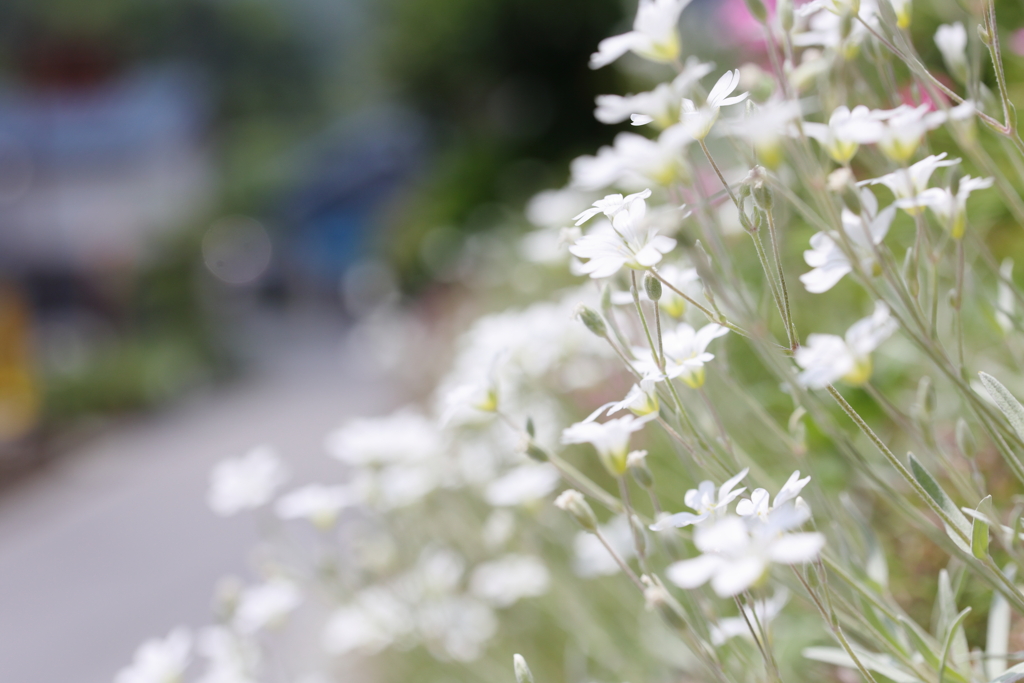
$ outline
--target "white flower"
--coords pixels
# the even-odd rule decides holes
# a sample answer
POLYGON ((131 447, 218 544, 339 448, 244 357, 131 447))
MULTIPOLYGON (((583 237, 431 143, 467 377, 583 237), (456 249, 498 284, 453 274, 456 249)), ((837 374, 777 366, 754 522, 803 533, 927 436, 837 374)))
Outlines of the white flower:
POLYGON ((632 433, 641 430, 647 422, 657 418, 658 414, 654 413, 638 418, 631 414, 601 423, 596 422, 597 412, 583 421, 572 425, 564 430, 562 436, 562 443, 568 444, 591 443, 597 451, 602 463, 613 476, 622 476, 626 469, 629 441, 632 433))
POLYGON ((724 121, 725 133, 735 138, 746 141, 752 145, 761 164, 772 169, 777 168, 783 159, 783 140, 788 136, 794 121, 800 118, 801 108, 799 102, 788 100, 772 99, 748 111, 745 115, 724 121))
POLYGON ((742 608, 745 616, 730 617, 719 620, 716 624, 711 625, 710 635, 712 644, 717 646, 736 636, 751 637, 749 624, 759 623, 764 627, 777 616, 788 601, 789 593, 785 587, 779 587, 770 599, 755 601, 752 608, 746 605, 742 608))
POLYGON ((205 628, 199 635, 197 648, 207 660, 207 668, 196 683, 257 683, 255 678, 256 668, 259 662, 259 651, 249 642, 240 638, 229 629, 221 626, 205 628))
POLYGON ((662 130, 679 121, 679 110, 681 99, 690 92, 695 84, 714 69, 713 64, 701 62, 696 57, 690 56, 682 72, 669 83, 661 83, 652 91, 627 96, 611 95, 601 95, 596 98, 595 118, 603 123, 614 124, 630 119, 633 125, 644 125, 652 123, 662 130))
POLYGON ((656 392, 654 380, 645 378, 638 384, 634 384, 625 397, 621 401, 610 404, 607 415, 612 415, 625 409, 640 417, 659 411, 659 402, 656 392))
MULTIPOLYGON (((700 282, 700 278, 696 268, 681 268, 670 264, 659 267, 658 272, 662 279, 694 298, 701 294, 701 287, 697 286, 700 282)), ((668 315, 677 319, 681 318, 685 312, 688 305, 688 301, 667 286, 664 285, 661 298, 658 302, 659 307, 668 315)))
POLYGON ((930 188, 925 190, 917 197, 917 201, 929 208, 949 231, 953 239, 959 239, 963 236, 966 225, 966 203, 969 196, 973 191, 992 187, 994 178, 973 178, 966 174, 960 181, 955 196, 948 188, 930 188))
POLYGON ((797 378, 802 385, 812 388, 823 388, 841 378, 853 385, 861 385, 870 378, 872 370, 871 353, 896 330, 897 324, 891 317, 888 307, 882 302, 877 302, 872 315, 857 322, 849 328, 844 338, 835 335, 821 334, 809 334, 807 344, 797 349, 794 360, 804 369, 797 378))
POLYGON ((882 133, 882 124, 871 116, 870 110, 861 104, 852 110, 844 106, 837 107, 830 116, 828 124, 809 122, 802 123, 802 128, 806 135, 818 141, 833 160, 840 164, 847 164, 856 153, 860 144, 879 140, 882 133))
POLYGON ((938 168, 952 166, 960 162, 959 159, 945 160, 946 153, 927 157, 905 169, 900 169, 881 177, 859 182, 858 186, 882 184, 889 188, 893 193, 897 201, 896 206, 903 209, 908 213, 912 215, 920 211, 927 204, 919 197, 927 188, 930 177, 938 168))
MULTIPOLYGON (((849 60, 855 58, 859 51, 860 45, 869 34, 868 29, 858 21, 854 21, 849 26, 849 34, 844 37, 844 10, 836 11, 833 7, 838 4, 849 4, 842 1, 835 3, 827 0, 823 2, 813 2, 803 5, 797 9, 797 14, 803 16, 811 15, 807 21, 807 25, 798 27, 793 36, 793 44, 798 47, 819 46, 833 50, 849 60)), ((870 25, 878 26, 875 17, 875 6, 873 0, 862 0, 858 16, 870 25)), ((797 70, 822 72, 830 60, 818 59, 809 62, 805 59, 797 70)), ((794 80, 800 80, 804 75, 793 73, 794 80)))
MULTIPOLYGON (((584 578, 613 575, 621 571, 619 565, 600 541, 594 534, 584 531, 579 531, 574 538, 573 547, 574 554, 573 563, 574 573, 584 578)), ((625 516, 620 515, 609 520, 608 524, 599 526, 600 533, 621 558, 627 561, 635 555, 635 547, 629 523, 625 516)))
POLYGON ((492 373, 488 381, 481 383, 460 385, 443 392, 441 399, 443 406, 439 421, 441 425, 446 426, 470 423, 493 416, 497 412, 499 403, 497 386, 492 373))
POLYGON ((758 488, 753 491, 750 498, 739 501, 736 508, 736 514, 742 517, 752 517, 765 521, 772 511, 795 499, 799 507, 803 500, 798 498, 800 492, 810 480, 810 476, 801 479, 799 470, 796 470, 790 477, 776 496, 774 502, 769 507, 769 493, 764 488, 758 488))
POLYGON ((540 499, 552 492, 557 485, 560 476, 556 468, 548 463, 526 464, 513 469, 487 486, 484 496, 489 505, 496 507, 509 507, 523 504, 540 499))
POLYGON ((485 546, 490 550, 503 547, 512 537, 515 532, 516 526, 515 516, 510 510, 499 508, 489 514, 482 528, 481 533, 485 546))
POLYGON ((530 555, 510 554, 497 560, 481 564, 474 571, 470 580, 470 590, 473 595, 495 607, 503 608, 511 605, 523 598, 540 596, 547 592, 550 582, 550 575, 544 563, 538 558, 530 555))
MULTIPOLYGON (((842 229, 863 271, 868 274, 874 274, 877 264, 874 246, 881 243, 888 231, 896 212, 896 206, 892 205, 881 211, 877 212, 877 201, 870 191, 863 190, 860 195, 863 214, 858 215, 844 207, 841 216, 842 229)), ((818 232, 810 238, 811 249, 804 252, 804 261, 814 269, 800 276, 801 281, 810 293, 821 293, 829 290, 844 276, 854 269, 848 255, 841 246, 842 237, 835 233, 818 232)))
POLYGON ((663 255, 673 250, 677 243, 675 239, 658 234, 654 231, 631 225, 618 230, 608 224, 604 224, 603 229, 600 223, 598 228, 581 238, 570 248, 570 252, 579 258, 588 260, 580 267, 581 274, 588 274, 592 278, 610 277, 616 273, 624 266, 639 270, 647 269, 661 261, 663 255))
POLYGON ((285 520, 306 519, 318 526, 325 529, 333 525, 340 511, 345 508, 360 503, 360 497, 353 487, 339 486, 326 486, 318 484, 311 484, 288 493, 276 502, 275 511, 280 518, 285 520))
POLYGON ((952 24, 944 24, 939 26, 934 36, 934 41, 941 53, 944 61, 950 74, 961 83, 966 83, 968 75, 968 68, 966 50, 968 39, 967 32, 962 22, 956 22, 952 24))
POLYGON ((746 99, 749 94, 745 92, 736 96, 730 96, 739 84, 741 72, 737 69, 723 74, 712 89, 708 96, 704 105, 698 108, 692 99, 683 98, 680 117, 683 125, 693 138, 697 140, 703 140, 708 134, 718 118, 721 107, 736 104, 746 99))
POLYGON ((1004 281, 1012 281, 1014 262, 1012 258, 1005 258, 1002 262, 1000 268, 1001 278, 997 286, 996 321, 1005 334, 1009 332, 1014 328, 1013 318, 1015 307, 1015 301, 1013 291, 1004 281))
POLYGON ((216 465, 211 472, 207 500, 210 507, 217 515, 229 516, 246 509, 257 508, 269 502, 275 492, 287 478, 287 470, 273 449, 265 446, 255 448, 240 458, 222 461, 216 465))
POLYGON ((571 165, 572 186, 581 190, 596 191, 612 186, 635 189, 656 185, 668 185, 678 180, 688 181, 691 174, 684 153, 685 148, 694 140, 684 126, 678 124, 665 129, 656 141, 629 131, 620 133, 615 138, 612 146, 601 147, 596 156, 582 156, 574 159, 571 165))
POLYGON ((251 634, 280 622, 302 602, 302 595, 295 583, 289 580, 276 578, 246 589, 241 593, 233 618, 234 627, 242 634, 251 634))
POLYGON ((685 504, 697 513, 695 514, 683 511, 663 518, 649 527, 652 531, 660 531, 673 527, 678 528, 698 524, 723 512, 732 501, 744 492, 746 487, 735 489, 736 485, 747 475, 749 470, 746 468, 716 489, 714 483, 708 480, 701 482, 696 489, 691 489, 686 492, 684 499, 685 504))
POLYGON ((588 205, 595 199, 590 192, 582 192, 573 188, 567 187, 562 189, 552 190, 545 190, 534 195, 526 205, 525 214, 528 221, 535 226, 541 228, 561 228, 570 224, 574 215, 578 214, 583 207, 588 205))
POLYGON ((373 654, 382 650, 409 633, 414 627, 413 616, 408 606, 390 591, 381 587, 371 587, 360 592, 352 603, 335 611, 326 624, 322 637, 323 646, 329 653, 340 655, 355 651, 365 654, 373 654))
POLYGON ((878 146, 889 158, 898 163, 904 163, 912 157, 919 146, 925 134, 946 122, 946 113, 939 111, 931 111, 927 103, 917 106, 903 105, 891 110, 873 110, 871 116, 883 124, 876 138, 868 141, 875 142, 878 146))
POLYGON ((646 377, 680 379, 692 388, 700 388, 706 379, 704 365, 714 359, 714 355, 705 351, 711 341, 728 333, 728 328, 711 322, 697 331, 686 322, 679 324, 676 329, 664 333, 662 342, 666 363, 665 373, 661 373, 654 356, 655 352, 649 349, 637 347, 632 350, 638 360, 634 363, 637 370, 646 377))
POLYGON ((590 68, 595 69, 600 68, 615 61, 626 53, 631 51, 649 60, 660 62, 671 62, 678 57, 680 49, 677 27, 681 13, 691 0, 640 0, 632 31, 602 40, 598 46, 598 50, 590 57, 590 68))
POLYGON ((326 438, 325 447, 330 455, 348 465, 357 466, 423 461, 437 455, 441 449, 441 437, 436 423, 411 408, 404 408, 388 416, 373 418, 354 418, 326 438))
POLYGON ((674 563, 667 568, 666 574, 670 581, 682 588, 695 588, 709 581, 715 593, 721 597, 729 597, 739 594, 754 584, 765 574, 771 563, 792 564, 809 562, 817 556, 825 542, 824 535, 815 532, 785 533, 802 525, 808 519, 809 511, 791 506, 786 506, 775 511, 765 523, 749 524, 740 517, 728 516, 707 525, 698 526, 694 534, 694 544, 703 554, 694 558, 674 563))
POLYGON ((132 664, 120 671, 115 678, 115 683, 179 683, 189 663, 192 643, 191 635, 187 629, 178 627, 165 638, 147 640, 136 650, 132 664))
POLYGON ((592 206, 574 217, 575 225, 580 226, 591 218, 602 213, 612 222, 612 226, 617 230, 628 229, 641 224, 646 214, 646 200, 651 194, 651 189, 646 189, 640 192, 624 196, 620 194, 611 194, 594 202, 592 206))
POLYGON ((497 631, 498 621, 492 610, 485 604, 469 596, 451 596, 422 606, 418 611, 416 617, 417 624, 423 638, 446 656, 458 661, 472 661, 479 658, 486 643, 497 631))

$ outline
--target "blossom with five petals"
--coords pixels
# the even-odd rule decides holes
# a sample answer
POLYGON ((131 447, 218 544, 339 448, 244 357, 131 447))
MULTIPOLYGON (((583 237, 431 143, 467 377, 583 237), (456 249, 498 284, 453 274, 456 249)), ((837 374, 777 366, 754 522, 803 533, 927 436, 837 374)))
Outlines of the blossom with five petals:
POLYGON ((649 527, 654 531, 660 531, 673 527, 678 528, 698 524, 723 512, 731 502, 745 491, 746 487, 734 488, 748 473, 750 469, 746 468, 725 482, 716 490, 714 483, 708 480, 701 482, 696 489, 691 489, 686 492, 683 502, 697 514, 684 511, 664 517, 649 527))
POLYGON ((662 345, 665 358, 665 367, 663 373, 652 350, 645 348, 637 347, 632 350, 638 360, 634 364, 638 372, 647 377, 658 379, 673 379, 678 378, 692 388, 700 388, 705 382, 705 364, 714 359, 714 355, 705 351, 711 341, 728 333, 729 329, 716 323, 709 323, 697 331, 686 322, 678 324, 677 329, 664 333, 662 345))
POLYGON ((679 57, 680 45, 677 27, 681 13, 692 0, 640 0, 632 30, 626 33, 604 39, 599 43, 597 52, 592 54, 590 60, 590 69, 597 69, 613 62, 630 51, 652 61, 668 63, 679 57))
POLYGON ((882 302, 877 302, 873 314, 856 322, 847 331, 845 337, 826 334, 810 334, 806 345, 797 348, 794 359, 803 370, 797 379, 802 385, 812 388, 824 388, 840 378, 854 385, 862 385, 870 378, 872 370, 871 353, 896 330, 898 324, 891 317, 888 306, 882 302))
POLYGON ((735 96, 730 96, 739 85, 741 72, 737 69, 723 74, 712 89, 707 98, 705 104, 699 107, 690 99, 686 98, 682 100, 680 120, 687 131, 695 140, 702 140, 707 137, 718 118, 721 107, 736 104, 745 100, 749 93, 745 92, 735 96))
POLYGON ((626 472, 629 441, 632 433, 641 430, 646 423, 656 418, 659 413, 653 412, 639 419, 632 414, 600 423, 595 421, 602 408, 583 421, 572 425, 564 430, 562 436, 562 443, 568 444, 591 443, 597 451, 602 463, 611 474, 617 478, 626 472))
POLYGON ((957 159, 945 160, 946 152, 938 155, 932 155, 904 169, 900 169, 880 177, 859 182, 858 186, 883 184, 890 189, 897 200, 896 206, 903 209, 909 214, 913 215, 919 212, 925 205, 920 196, 927 188, 930 177, 938 168, 956 165, 961 160, 957 159))
MULTIPOLYGON (((873 274, 877 265, 874 246, 881 243, 888 231, 897 209, 893 204, 878 213, 877 201, 871 192, 863 190, 861 194, 862 215, 858 215, 846 208, 842 210, 841 219, 843 232, 864 272, 873 274)), ((844 276, 854 269, 849 256, 841 246, 842 237, 836 233, 818 232, 810 238, 811 249, 804 252, 804 260, 813 269, 799 277, 809 293, 821 293, 829 290, 844 276)))
POLYGON ((711 72, 714 66, 691 56, 687 61, 683 71, 669 83, 661 83, 654 90, 627 96, 613 95, 599 95, 596 100, 595 118, 604 124, 615 124, 629 120, 636 126, 652 124, 661 129, 668 128, 679 120, 680 102, 704 76, 711 72))
POLYGON ((930 188, 922 192, 916 200, 928 207, 948 230, 954 239, 962 239, 966 225, 966 203, 969 196, 973 191, 992 187, 994 178, 974 178, 967 175, 960 179, 956 195, 949 188, 930 188))
POLYGON ((795 505, 800 506, 803 500, 798 497, 800 492, 810 480, 810 475, 801 479, 799 470, 793 472, 787 481, 776 495, 770 507, 769 502, 770 495, 766 489, 758 488, 753 491, 749 499, 744 499, 738 502, 736 508, 736 514, 742 517, 748 517, 753 516, 764 521, 772 511, 795 499, 795 505))

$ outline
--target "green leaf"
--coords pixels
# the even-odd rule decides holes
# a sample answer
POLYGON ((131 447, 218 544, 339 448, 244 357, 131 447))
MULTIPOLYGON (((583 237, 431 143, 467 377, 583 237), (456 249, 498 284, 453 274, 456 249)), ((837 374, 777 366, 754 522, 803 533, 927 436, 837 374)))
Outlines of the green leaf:
MULTIPOLYGON (((1010 605, 1004 596, 998 591, 993 591, 988 618, 985 651, 985 672, 988 677, 995 679, 1007 670, 1007 657, 1012 614, 1010 605)), ((1014 568, 1011 564, 1006 573, 1008 577, 1013 578, 1014 568)))
POLYGON ((953 647, 954 641, 964 637, 964 654, 967 655, 966 646, 966 641, 961 628, 962 622, 971 611, 971 607, 967 607, 958 614, 952 622, 947 634, 940 664, 938 682, 942 683, 951 648, 953 647))
MULTIPOLYGON (((988 556, 989 540, 989 525, 980 517, 975 516, 973 520, 971 542, 971 551, 976 558, 983 560, 988 556)), ((991 496, 987 496, 979 505, 979 509, 987 502, 991 502, 991 496)))
POLYGON ((979 372, 980 379, 986 391, 1006 417, 1017 434, 1024 440, 1024 406, 997 380, 992 376, 983 372, 979 372))
MULTIPOLYGON (((863 651, 855 647, 854 650, 862 665, 869 670, 882 675, 896 683, 921 683, 920 679, 899 667, 893 658, 886 655, 863 651)), ((846 651, 840 648, 824 647, 811 647, 804 649, 802 653, 805 658, 848 668, 856 668, 856 664, 846 651)))
POLYGON ((940 642, 945 642, 944 658, 946 657, 945 650, 951 650, 953 663, 963 663, 969 661, 969 649, 963 629, 959 624, 961 617, 957 614, 956 595, 949 573, 944 568, 939 574, 936 608, 935 635, 940 642))
POLYGON ((939 655, 935 652, 937 645, 929 634, 918 624, 907 617, 900 615, 900 622, 905 632, 917 651, 922 654, 929 665, 937 669, 939 665, 939 655))
MULTIPOLYGON (((959 545, 969 553, 970 549, 963 543, 962 539, 971 537, 972 528, 966 517, 951 500, 938 483, 916 458, 912 453, 908 453, 908 457, 912 474, 916 480, 945 515, 952 524, 956 526, 958 531, 962 533, 961 541, 959 545)), ((950 534, 953 539, 957 541, 956 534, 950 534)))

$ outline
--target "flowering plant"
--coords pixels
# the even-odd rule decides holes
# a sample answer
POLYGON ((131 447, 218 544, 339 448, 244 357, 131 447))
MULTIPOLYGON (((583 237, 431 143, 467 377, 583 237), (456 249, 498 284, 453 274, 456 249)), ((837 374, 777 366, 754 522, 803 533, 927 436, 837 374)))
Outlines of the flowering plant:
MULTIPOLYGON (((517 680, 600 680, 780 681, 832 674, 837 680, 1012 683, 1024 675, 1010 642, 1013 624, 1024 615, 1024 594, 1014 579, 1024 562, 1020 486, 1024 481, 1019 290, 987 235, 1024 224, 1024 145, 1018 133, 992 0, 979 0, 972 15, 950 3, 934 3, 961 20, 934 33, 947 74, 917 52, 911 0, 817 0, 794 7, 792 0, 746 0, 761 33, 765 68, 752 64, 726 71, 707 88, 714 67, 689 54, 676 24, 687 17, 687 0, 640 0, 632 31, 602 41, 589 65, 600 69, 622 58, 650 60, 665 79, 646 94, 599 96, 595 116, 608 124, 631 122, 641 133, 620 132, 612 145, 573 162, 570 187, 538 195, 526 212, 538 229, 523 239, 521 254, 543 283, 573 281, 522 307, 484 316, 464 333, 433 410, 409 406, 389 416, 353 419, 327 438, 327 450, 344 465, 340 483, 304 487, 277 497, 288 473, 274 452, 264 448, 215 469, 209 503, 223 516, 266 506, 313 550, 286 543, 264 563, 259 584, 224 591, 216 624, 194 638, 181 629, 142 646, 117 683, 166 683, 190 677, 192 645, 205 661, 194 679, 204 683, 272 680, 270 635, 293 626, 333 656, 401 655, 373 660, 387 678, 423 680, 432 662, 447 662, 438 679, 452 675, 454 661, 480 678, 501 681, 512 653, 517 680), (992 67, 993 82, 980 80, 982 52, 992 67), (981 49, 968 55, 968 37, 977 34, 981 49)), ((337 665, 306 657, 301 666, 336 672, 337 665)))

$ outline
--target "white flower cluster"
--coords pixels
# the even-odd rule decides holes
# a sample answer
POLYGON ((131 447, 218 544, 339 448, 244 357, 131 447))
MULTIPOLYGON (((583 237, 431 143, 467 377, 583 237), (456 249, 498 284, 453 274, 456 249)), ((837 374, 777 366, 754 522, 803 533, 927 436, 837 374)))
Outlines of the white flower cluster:
MULTIPOLYGON (((589 64, 598 69, 621 59, 652 61, 645 74, 664 73, 663 82, 645 92, 597 97, 596 119, 625 128, 606 146, 572 161, 568 187, 539 193, 526 208, 535 229, 517 243, 537 291, 551 290, 530 305, 485 315, 465 329, 429 406, 407 406, 385 416, 351 419, 326 438, 325 449, 340 465, 336 482, 282 492, 288 469, 266 446, 215 467, 208 502, 218 515, 268 509, 291 541, 261 564, 262 581, 224 597, 219 623, 195 639, 210 671, 201 683, 263 683, 266 636, 306 609, 323 651, 341 657, 425 648, 436 660, 473 667, 504 637, 527 638, 521 630, 503 628, 505 616, 539 608, 517 624, 551 624, 616 679, 758 681, 782 681, 779 655, 791 652, 903 683, 926 680, 989 681, 1006 671, 1011 607, 1024 613, 1024 598, 1013 579, 1020 550, 1013 526, 996 522, 980 449, 999 455, 1023 483, 1024 406, 990 374, 971 384, 970 367, 1019 367, 1019 297, 1009 258, 998 264, 987 227, 1023 223, 1024 144, 1014 125, 992 4, 974 32, 960 22, 939 27, 934 39, 950 78, 935 76, 913 47, 911 0, 878 0, 746 1, 762 63, 721 70, 688 52, 678 25, 703 11, 735 12, 734 2, 689 9, 689 0, 640 0, 631 31, 601 41, 589 64), (942 569, 933 633, 916 623, 892 595, 880 534, 896 535, 895 524, 929 532, 957 557, 955 581, 942 569), (956 600, 993 589, 987 654, 971 655, 956 600), (776 494, 742 486, 747 477, 766 482, 797 467, 815 473, 815 516, 801 494, 812 479, 795 470, 776 494), (966 46, 975 33, 994 61, 995 85, 982 83, 966 46), (814 610, 825 629, 770 630, 788 612, 814 610), (884 507, 887 528, 874 530, 861 508, 884 507), (903 383, 914 377, 917 401, 902 408, 903 383), (964 348, 980 336, 987 357, 974 359, 964 348), (651 654, 654 665, 629 669, 622 661, 651 654), (899 459, 890 440, 926 453, 899 459), (982 125, 1003 144, 981 145, 982 125), (827 636, 842 648, 808 647, 827 636), (313 560, 293 548, 314 543, 313 560), (977 579, 978 592, 953 590, 977 579), (929 371, 944 384, 941 402, 929 371), (988 437, 980 447, 971 425, 988 437)), ((193 637, 177 629, 166 640, 145 643, 117 683, 179 683, 190 674, 193 637)), ((533 679, 523 657, 515 655, 519 683, 533 679)))

